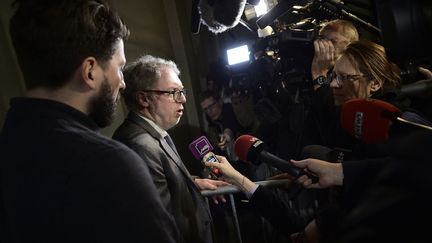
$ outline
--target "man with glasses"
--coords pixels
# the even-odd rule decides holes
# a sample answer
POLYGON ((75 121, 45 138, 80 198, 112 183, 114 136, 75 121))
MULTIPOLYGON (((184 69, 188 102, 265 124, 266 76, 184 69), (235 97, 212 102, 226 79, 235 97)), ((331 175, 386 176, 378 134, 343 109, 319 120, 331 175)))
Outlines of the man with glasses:
POLYGON ((208 134, 213 145, 217 145, 216 153, 226 156, 231 160, 236 160, 235 156, 230 146, 235 139, 237 134, 236 134, 240 126, 237 121, 233 108, 231 104, 224 104, 220 94, 215 91, 208 90, 201 93, 200 98, 200 105, 205 114, 208 124, 208 134))
POLYGON ((199 190, 210 189, 215 189, 220 186, 226 186, 226 182, 199 178, 193 179, 180 157, 167 131, 178 123, 184 111, 183 105, 186 101, 186 91, 178 76, 180 73, 175 63, 161 58, 146 55, 127 66, 124 71, 124 76, 126 87, 123 94, 127 106, 130 111, 127 118, 114 134, 113 138, 122 142, 134 150, 143 158, 143 162, 147 163, 154 182, 164 205, 174 218, 181 234, 184 242, 212 242, 211 227, 211 215, 201 195, 199 190))
POLYGON ((351 23, 345 20, 336 19, 326 23, 321 29, 319 33, 320 37, 314 41, 314 57, 312 61, 311 70, 312 79, 314 82, 314 88, 315 90, 324 84, 329 84, 331 80, 328 80, 327 75, 333 67, 336 60, 349 43, 359 39, 359 35, 355 26, 351 23))

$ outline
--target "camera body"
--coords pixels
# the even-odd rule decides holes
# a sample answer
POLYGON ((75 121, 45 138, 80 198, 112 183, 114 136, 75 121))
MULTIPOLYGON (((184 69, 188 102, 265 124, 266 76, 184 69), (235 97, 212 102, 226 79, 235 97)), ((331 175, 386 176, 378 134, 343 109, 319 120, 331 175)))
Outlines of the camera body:
POLYGON ((307 95, 310 90, 311 78, 310 69, 314 53, 313 41, 318 37, 318 28, 306 29, 299 29, 285 28, 272 35, 256 40, 251 49, 250 58, 251 61, 239 68, 232 68, 232 83, 231 87, 234 92, 238 94, 246 94, 253 95, 255 103, 263 98, 268 98, 274 103, 284 105, 294 102, 295 97, 307 95))

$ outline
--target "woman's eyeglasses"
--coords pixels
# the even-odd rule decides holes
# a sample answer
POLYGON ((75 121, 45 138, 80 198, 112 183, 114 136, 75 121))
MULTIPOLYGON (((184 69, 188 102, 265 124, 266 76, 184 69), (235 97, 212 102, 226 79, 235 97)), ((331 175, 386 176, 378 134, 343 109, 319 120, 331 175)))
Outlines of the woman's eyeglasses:
POLYGON ((348 82, 353 82, 363 77, 367 77, 368 79, 370 76, 371 75, 357 74, 343 74, 339 75, 334 72, 333 72, 329 74, 328 77, 329 82, 333 81, 333 79, 335 79, 337 84, 339 87, 343 85, 345 82, 350 81, 348 82))

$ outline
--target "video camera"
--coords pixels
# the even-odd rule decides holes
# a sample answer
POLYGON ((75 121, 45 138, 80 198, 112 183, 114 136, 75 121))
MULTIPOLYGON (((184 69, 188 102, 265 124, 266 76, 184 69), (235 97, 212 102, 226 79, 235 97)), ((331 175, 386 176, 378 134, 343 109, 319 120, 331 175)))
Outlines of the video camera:
POLYGON ((260 28, 257 33, 268 28, 272 29, 272 34, 265 37, 259 37, 251 46, 247 64, 231 64, 230 68, 233 74, 232 87, 234 91, 248 90, 248 94, 253 92, 255 100, 265 97, 282 104, 306 102, 312 92, 311 67, 314 51, 313 43, 315 39, 319 38, 318 33, 323 23, 336 19, 346 19, 351 20, 375 33, 380 31, 377 27, 358 17, 345 7, 343 2, 335 0, 299 0, 295 1, 281 0, 265 14, 256 18, 256 25, 260 28))
MULTIPOLYGON (((272 24, 274 30, 272 34, 259 38, 249 45, 250 49, 243 55, 247 55, 246 62, 240 63, 231 62, 228 56, 228 61, 232 76, 232 88, 234 92, 253 94, 255 102, 264 97, 268 98, 276 104, 283 106, 297 102, 303 97, 306 97, 311 90, 311 76, 310 72, 314 51, 313 42, 318 36, 319 26, 311 19, 303 20, 301 24, 297 23, 288 25, 282 21, 278 21, 272 24)), ((238 59, 240 55, 238 52, 234 57, 238 59)))

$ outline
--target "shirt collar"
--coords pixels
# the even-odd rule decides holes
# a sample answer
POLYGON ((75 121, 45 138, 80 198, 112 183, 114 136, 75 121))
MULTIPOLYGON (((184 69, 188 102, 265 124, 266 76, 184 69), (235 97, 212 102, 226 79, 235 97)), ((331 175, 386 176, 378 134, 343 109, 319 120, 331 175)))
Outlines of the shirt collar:
POLYGON ((167 136, 168 135, 167 131, 166 131, 156 124, 155 122, 148 118, 144 116, 137 112, 135 112, 137 115, 149 123, 151 127, 155 129, 158 134, 159 134, 163 137, 167 136))

